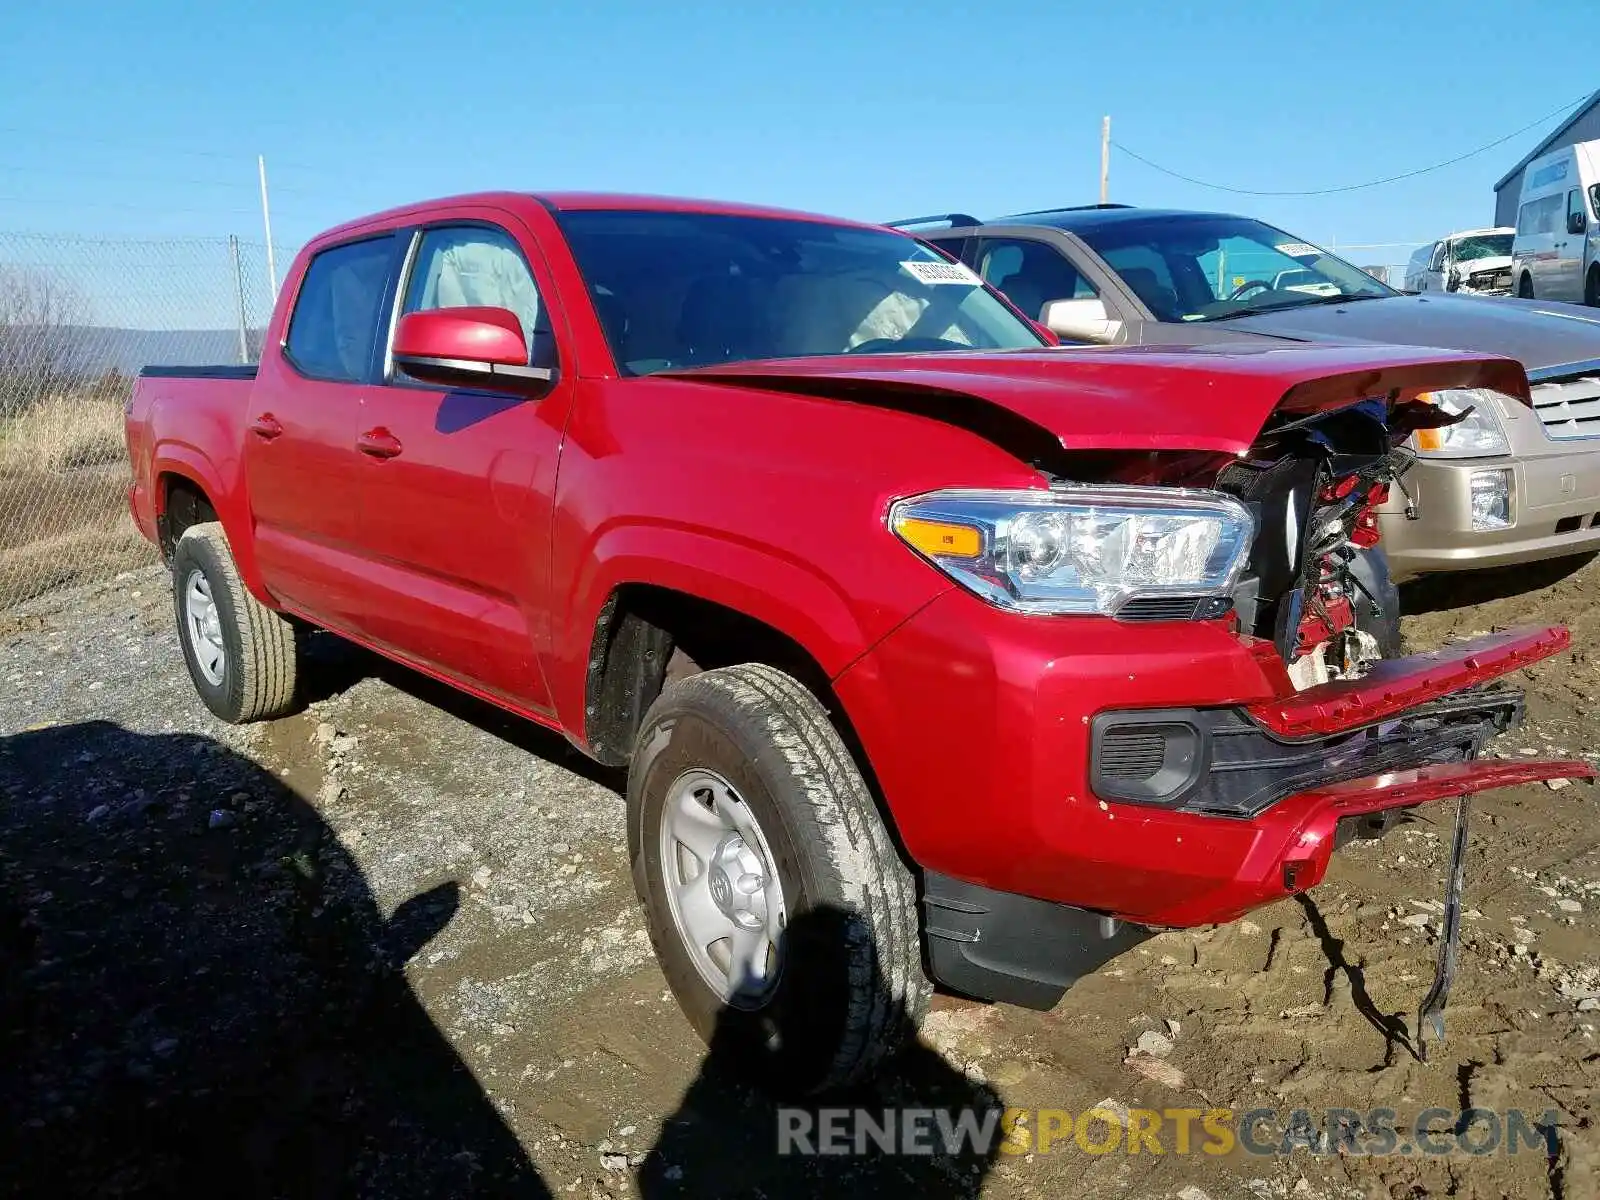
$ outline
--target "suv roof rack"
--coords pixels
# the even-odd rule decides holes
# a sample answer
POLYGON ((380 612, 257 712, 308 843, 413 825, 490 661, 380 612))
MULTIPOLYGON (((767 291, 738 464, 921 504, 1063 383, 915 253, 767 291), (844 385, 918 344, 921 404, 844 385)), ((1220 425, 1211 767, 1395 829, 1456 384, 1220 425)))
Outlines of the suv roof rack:
POLYGON ((1136 206, 1127 204, 1111 202, 1098 203, 1067 206, 1061 206, 1049 209, 1034 210, 1039 213, 1119 209, 1129 209, 1136 206))
POLYGON ((911 226, 938 223, 947 223, 953 227, 963 225, 978 225, 983 223, 979 219, 968 214, 956 212, 955 213, 939 214, 887 222, 883 223, 889 228, 903 228, 911 226))

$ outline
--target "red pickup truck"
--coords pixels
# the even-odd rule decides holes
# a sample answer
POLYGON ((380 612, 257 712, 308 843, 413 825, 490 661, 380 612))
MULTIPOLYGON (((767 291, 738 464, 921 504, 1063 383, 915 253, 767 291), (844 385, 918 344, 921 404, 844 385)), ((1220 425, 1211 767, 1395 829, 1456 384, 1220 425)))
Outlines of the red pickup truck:
POLYGON ((313 240, 293 263, 255 368, 145 369, 127 415, 133 518, 170 564, 183 653, 199 697, 226 722, 272 718, 293 708, 302 631, 325 628, 559 732, 598 762, 627 768, 627 827, 635 880, 665 975, 701 1035, 748 1039, 750 1061, 791 1087, 814 1091, 860 1079, 916 1025, 934 982, 975 997, 1049 1008, 1073 980, 1158 929, 1221 922, 1317 884, 1344 838, 1380 834, 1405 807, 1511 783, 1592 774, 1582 762, 1478 761, 1485 743, 1521 718, 1521 694, 1486 683, 1568 645, 1562 628, 1520 630, 1401 659, 1357 619, 1375 604, 1351 564, 1377 540, 1374 510, 1409 462, 1401 443, 1416 428, 1457 420, 1417 397, 1423 390, 1482 386, 1526 398, 1522 368, 1495 356, 1372 347, 1157 349, 1062 346, 959 263, 900 231, 778 210, 643 197, 493 193, 422 203, 348 223, 313 240))

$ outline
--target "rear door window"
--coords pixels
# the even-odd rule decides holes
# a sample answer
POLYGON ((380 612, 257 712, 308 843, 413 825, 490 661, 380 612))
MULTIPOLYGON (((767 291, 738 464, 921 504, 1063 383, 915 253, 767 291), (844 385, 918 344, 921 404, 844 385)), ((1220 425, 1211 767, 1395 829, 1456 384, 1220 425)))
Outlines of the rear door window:
POLYGON ((370 378, 379 319, 394 257, 395 235, 390 234, 326 248, 312 257, 296 299, 285 344, 285 357, 304 376, 334 382, 362 382, 370 378))

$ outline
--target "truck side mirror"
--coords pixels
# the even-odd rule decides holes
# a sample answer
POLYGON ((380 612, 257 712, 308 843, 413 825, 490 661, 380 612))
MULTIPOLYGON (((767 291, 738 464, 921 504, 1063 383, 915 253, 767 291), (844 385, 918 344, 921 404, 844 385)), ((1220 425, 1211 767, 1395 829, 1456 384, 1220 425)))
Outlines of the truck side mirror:
POLYGON ((488 306, 465 306, 413 312, 402 316, 395 329, 392 352, 395 364, 417 379, 444 386, 493 387, 524 391, 542 390, 556 379, 555 369, 528 366, 529 353, 519 317, 507 308, 488 306))
POLYGON ((1094 297, 1074 299, 1060 299, 1047 302, 1041 310, 1041 323, 1061 337, 1080 341, 1109 342, 1120 332, 1121 322, 1111 319, 1102 300, 1094 297))

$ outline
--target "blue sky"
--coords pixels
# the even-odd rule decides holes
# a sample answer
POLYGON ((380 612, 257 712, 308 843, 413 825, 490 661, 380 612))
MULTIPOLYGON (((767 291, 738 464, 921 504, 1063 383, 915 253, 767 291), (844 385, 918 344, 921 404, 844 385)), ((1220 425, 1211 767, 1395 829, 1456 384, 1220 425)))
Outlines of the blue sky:
MULTIPOLYGON (((625 189, 746 199, 875 220, 956 208, 985 215, 1096 199, 1100 118, 1111 114, 1114 138, 1176 171, 1237 186, 1279 190, 1338 186, 1422 166, 1485 143, 1600 85, 1593 49, 1593 0, 1496 3, 1153 2, 1112 5, 808 0, 786 5, 634 0, 339 3, 335 0, 277 0, 267 3, 57 2, 10 5, 0 43, 0 229, 169 237, 232 234, 261 238, 254 155, 267 154, 276 241, 294 245, 330 223, 408 199, 487 187, 625 189)), ((1111 197, 1125 202, 1245 210, 1322 244, 1401 242, 1492 219, 1492 183, 1553 125, 1552 120, 1469 162, 1399 184, 1333 196, 1250 198, 1196 188, 1113 153, 1111 197)))

